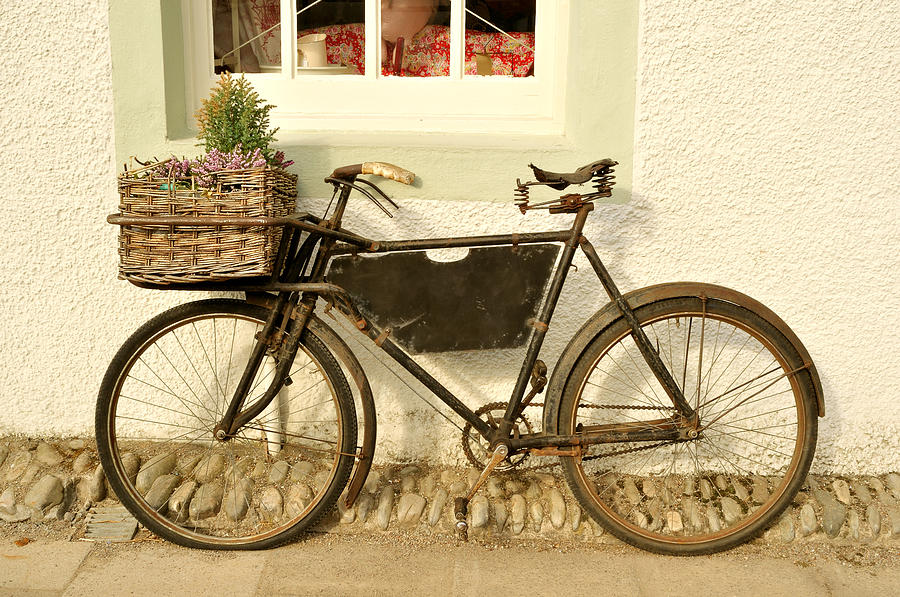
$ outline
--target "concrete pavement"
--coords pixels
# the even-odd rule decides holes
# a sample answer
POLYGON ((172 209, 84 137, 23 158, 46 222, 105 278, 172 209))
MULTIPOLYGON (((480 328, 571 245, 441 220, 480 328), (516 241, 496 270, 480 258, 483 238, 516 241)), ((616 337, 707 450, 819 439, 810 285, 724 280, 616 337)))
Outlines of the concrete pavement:
POLYGON ((751 545, 713 556, 677 558, 654 555, 619 545, 573 546, 523 542, 458 544, 442 540, 423 542, 407 535, 363 536, 325 534, 271 551, 240 553, 189 550, 153 539, 119 544, 107 544, 37 539, 20 548, 5 536, 0 547, 0 595, 33 596, 130 595, 159 597, 163 595, 445 595, 460 596, 493 594, 556 595, 564 594, 661 595, 673 594, 799 596, 812 595, 892 595, 900 593, 900 555, 893 546, 868 546, 865 555, 858 546, 815 543, 773 550, 770 546, 751 545))

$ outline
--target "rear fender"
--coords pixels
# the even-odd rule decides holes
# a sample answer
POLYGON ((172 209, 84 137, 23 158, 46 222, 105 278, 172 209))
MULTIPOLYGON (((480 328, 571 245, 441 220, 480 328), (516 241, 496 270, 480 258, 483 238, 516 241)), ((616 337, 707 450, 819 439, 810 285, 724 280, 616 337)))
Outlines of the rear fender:
MULTIPOLYGON (((650 286, 627 293, 624 297, 630 307, 635 310, 648 304, 672 298, 695 298, 704 297, 728 302, 745 308, 757 314, 782 333, 792 344, 805 364, 809 364, 806 370, 815 396, 820 418, 825 414, 823 393, 820 378, 807 350, 796 335, 781 318, 761 303, 739 292, 717 285, 692 282, 676 282, 650 286)), ((614 303, 608 303, 591 317, 572 338, 557 361, 548 383, 543 418, 543 433, 558 434, 559 406, 561 395, 575 364, 591 342, 611 325, 621 318, 621 314, 614 303)))

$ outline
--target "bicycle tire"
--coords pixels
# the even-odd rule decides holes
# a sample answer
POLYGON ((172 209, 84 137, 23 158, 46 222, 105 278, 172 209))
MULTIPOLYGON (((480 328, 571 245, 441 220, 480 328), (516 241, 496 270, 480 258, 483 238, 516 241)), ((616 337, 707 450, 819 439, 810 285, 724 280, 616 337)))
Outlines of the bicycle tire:
MULTIPOLYGON (((183 304, 162 313, 141 326, 121 347, 109 366, 100 388, 95 421, 99 456, 109 483, 125 507, 151 532, 174 543, 193 548, 229 550, 271 548, 293 540, 333 509, 353 466, 356 443, 356 417, 352 394, 338 362, 314 333, 306 329, 286 384, 268 407, 227 442, 216 441, 211 430, 230 399, 259 331, 270 311, 238 300, 212 299, 183 304)), ((274 371, 274 358, 268 351, 251 388, 248 404, 263 394, 274 371)))
MULTIPOLYGON (((813 457, 817 434, 816 401, 809 384, 801 383, 797 374, 807 367, 795 346, 769 322, 747 308, 722 300, 680 296, 649 303, 635 310, 636 317, 692 406, 700 412, 700 438, 677 442, 633 442, 586 446, 579 457, 561 457, 563 470, 571 490, 585 511, 618 538, 641 549, 675 555, 697 555, 725 550, 746 541, 763 531, 790 503, 804 481, 813 457)), ((626 322, 620 317, 596 336, 571 368, 558 407, 560 433, 576 433, 588 425, 664 419, 675 414, 673 406, 639 352, 626 322)))

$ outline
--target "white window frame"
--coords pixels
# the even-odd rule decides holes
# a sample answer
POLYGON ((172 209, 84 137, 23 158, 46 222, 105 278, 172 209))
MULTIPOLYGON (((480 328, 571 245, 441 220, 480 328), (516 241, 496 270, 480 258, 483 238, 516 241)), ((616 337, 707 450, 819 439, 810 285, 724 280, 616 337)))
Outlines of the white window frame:
MULTIPOLYGON (((281 0, 281 22, 291 29, 282 38, 282 69, 280 74, 249 73, 245 75, 264 98, 276 107, 272 112, 272 123, 283 131, 442 132, 553 135, 562 134, 569 23, 569 0, 536 0, 536 16, 534 77, 464 76, 464 47, 462 33, 465 21, 464 0, 453 0, 451 7, 451 75, 447 77, 386 77, 381 75, 380 36, 370 34, 380 21, 381 0, 366 0, 366 75, 339 75, 333 76, 297 75, 296 0, 281 0)), ((184 31, 187 114, 194 114, 216 80, 213 70, 212 0, 182 0, 184 31)))

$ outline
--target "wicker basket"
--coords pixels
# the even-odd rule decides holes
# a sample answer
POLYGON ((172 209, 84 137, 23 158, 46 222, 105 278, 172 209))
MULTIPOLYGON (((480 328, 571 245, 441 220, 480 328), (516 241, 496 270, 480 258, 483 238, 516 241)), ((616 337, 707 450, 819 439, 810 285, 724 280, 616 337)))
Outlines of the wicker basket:
MULTIPOLYGON (((214 281, 271 274, 281 234, 281 229, 271 227, 132 225, 121 225, 119 236, 119 277, 135 283, 161 285, 214 281)), ((152 174, 159 164, 154 164, 119 175, 120 215, 136 217, 182 216, 197 217, 212 216, 235 217, 281 217, 293 213, 295 207, 297 176, 280 169, 268 167, 215 173, 215 185, 211 188, 197 188, 192 180, 178 181, 152 174), (177 188, 176 182, 187 182, 192 188, 177 188)))

